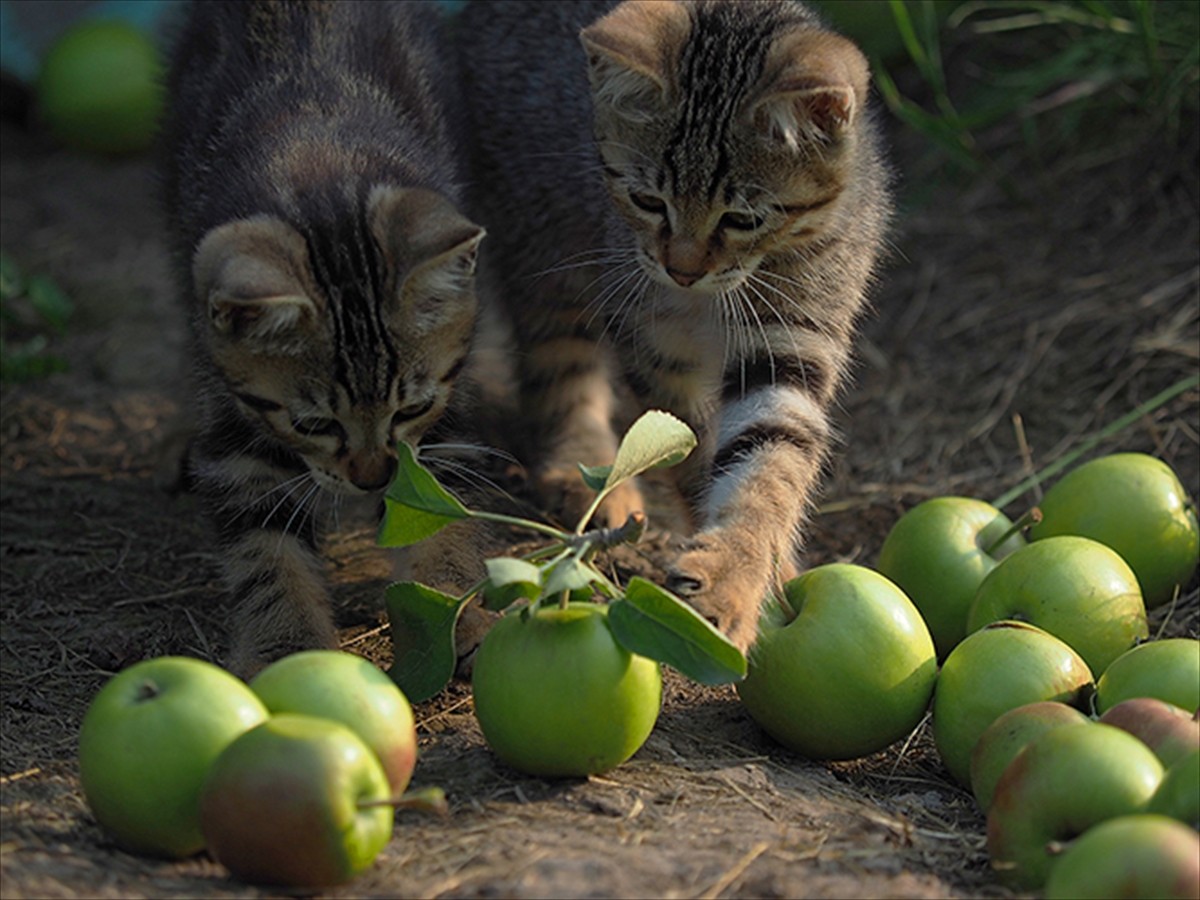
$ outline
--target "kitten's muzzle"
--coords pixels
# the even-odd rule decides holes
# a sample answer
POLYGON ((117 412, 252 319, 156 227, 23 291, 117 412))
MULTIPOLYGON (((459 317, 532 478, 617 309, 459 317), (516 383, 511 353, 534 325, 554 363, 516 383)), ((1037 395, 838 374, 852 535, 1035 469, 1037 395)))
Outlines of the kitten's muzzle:
POLYGON ((351 459, 346 468, 349 481, 357 488, 368 493, 383 490, 390 484, 395 474, 397 466, 397 460, 390 456, 362 459, 351 459))

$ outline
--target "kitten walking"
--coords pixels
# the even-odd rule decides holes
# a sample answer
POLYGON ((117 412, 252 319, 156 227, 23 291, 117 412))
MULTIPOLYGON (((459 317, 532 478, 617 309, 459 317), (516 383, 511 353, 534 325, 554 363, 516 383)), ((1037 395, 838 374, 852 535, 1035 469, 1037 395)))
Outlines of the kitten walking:
MULTIPOLYGON (((608 463, 614 451, 615 383, 622 378, 644 405, 668 408, 689 423, 702 439, 682 486, 693 502, 698 529, 675 558, 669 583, 745 649, 754 639, 760 603, 772 586, 795 574, 802 530, 831 442, 829 411, 847 367, 855 325, 878 255, 889 210, 886 173, 867 107, 867 61, 851 42, 829 31, 799 2, 696 0, 546 3, 508 0, 469 7, 460 28, 465 95, 473 114, 474 175, 471 211, 492 233, 482 259, 484 283, 509 313, 516 339, 522 392, 540 454, 535 475, 544 501, 574 511, 582 502, 575 462, 608 463)), ((604 513, 615 522, 643 503, 635 487, 614 496, 604 513)))
MULTIPOLYGON (((189 313, 199 421, 190 470, 215 526, 227 586, 234 599, 232 668, 243 675, 288 652, 337 643, 320 557, 319 507, 325 498, 379 493, 394 475, 396 441, 416 442, 446 416, 471 350, 476 308, 472 275, 482 229, 459 213, 459 138, 449 113, 455 106, 438 43, 436 12, 427 6, 400 2, 205 2, 191 7, 170 71, 165 188, 173 252, 189 313)), ((477 562, 468 541, 427 548, 413 566, 429 583, 469 581, 462 571, 477 562)))

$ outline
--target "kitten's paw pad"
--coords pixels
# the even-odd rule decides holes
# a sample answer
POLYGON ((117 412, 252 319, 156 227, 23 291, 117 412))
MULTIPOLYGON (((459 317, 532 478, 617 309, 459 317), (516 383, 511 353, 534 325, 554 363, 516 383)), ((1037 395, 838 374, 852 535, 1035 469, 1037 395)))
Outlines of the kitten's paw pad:
POLYGON ((456 676, 467 681, 472 673, 475 655, 486 634, 500 618, 500 614, 484 609, 477 598, 461 611, 455 630, 456 676))

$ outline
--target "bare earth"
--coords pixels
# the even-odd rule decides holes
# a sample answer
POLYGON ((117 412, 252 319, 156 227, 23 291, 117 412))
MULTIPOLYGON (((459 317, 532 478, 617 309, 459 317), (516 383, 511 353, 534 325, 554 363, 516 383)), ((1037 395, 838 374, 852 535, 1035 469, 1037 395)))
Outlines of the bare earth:
MULTIPOLYGON (((52 346, 72 363, 68 373, 3 389, 0 419, 0 680, 0 893, 5 897, 261 897, 205 858, 170 864, 120 853, 92 820, 78 787, 75 741, 87 703, 109 676, 137 660, 168 653, 220 658, 227 636, 215 564, 194 497, 155 489, 156 453, 176 406, 182 327, 169 284, 152 169, 147 159, 107 163, 70 154, 5 123, 0 197, 3 249, 27 270, 51 274, 79 305, 67 335, 52 346)), ((911 191, 894 237, 896 250, 864 329, 855 378, 841 405, 844 445, 811 533, 809 561, 873 563, 887 530, 902 511, 929 496, 952 493, 993 499, 1165 388, 1196 372, 1200 355, 1200 195, 1196 141, 1168 151, 1149 133, 1139 151, 1114 158, 1103 151, 1039 172, 1013 168, 1022 193, 1012 197, 987 178, 965 190, 921 172, 916 151, 900 150, 911 191)), ((755 728, 729 689, 702 689, 670 676, 664 714, 649 741, 631 761, 602 777, 556 783, 518 775, 493 760, 474 722, 469 689, 461 682, 417 709, 421 755, 414 784, 443 786, 453 809, 445 821, 402 813, 392 842, 371 872, 330 896, 601 897, 1009 897, 988 871, 982 820, 969 794, 951 783, 933 751, 927 722, 907 741, 853 764, 815 764, 779 748, 755 728)), ((331 555, 344 646, 385 665, 391 652, 381 603, 388 570, 365 522, 333 535, 331 555)), ((1192 496, 1200 496, 1200 392, 1191 388, 1089 452, 1149 451, 1174 465, 1192 496)), ((1151 616, 1155 633, 1198 636, 1200 588, 1195 580, 1174 605, 1151 616)), ((671 535, 660 530, 618 560, 617 572, 654 574, 671 535)), ((520 472, 497 473, 519 494, 520 472)), ((1033 492, 1007 509, 1015 514, 1037 498, 1033 492)))

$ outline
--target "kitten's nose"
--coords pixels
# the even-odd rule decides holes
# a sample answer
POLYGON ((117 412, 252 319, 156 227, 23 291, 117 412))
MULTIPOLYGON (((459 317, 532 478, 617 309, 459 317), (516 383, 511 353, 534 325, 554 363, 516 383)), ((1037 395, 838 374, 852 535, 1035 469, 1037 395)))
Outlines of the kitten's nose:
POLYGON ((703 241, 681 234, 675 234, 670 237, 662 249, 661 261, 667 274, 678 284, 683 287, 690 287, 705 276, 708 266, 708 247, 703 241))
POLYGON ((367 492, 372 492, 384 489, 389 485, 396 471, 397 463, 395 458, 387 456, 380 458, 362 460, 351 460, 348 467, 348 476, 355 487, 367 492))
POLYGON ((668 266, 666 269, 667 274, 678 284, 683 287, 690 287, 702 278, 706 273, 702 271, 698 272, 687 272, 675 269, 668 266))

